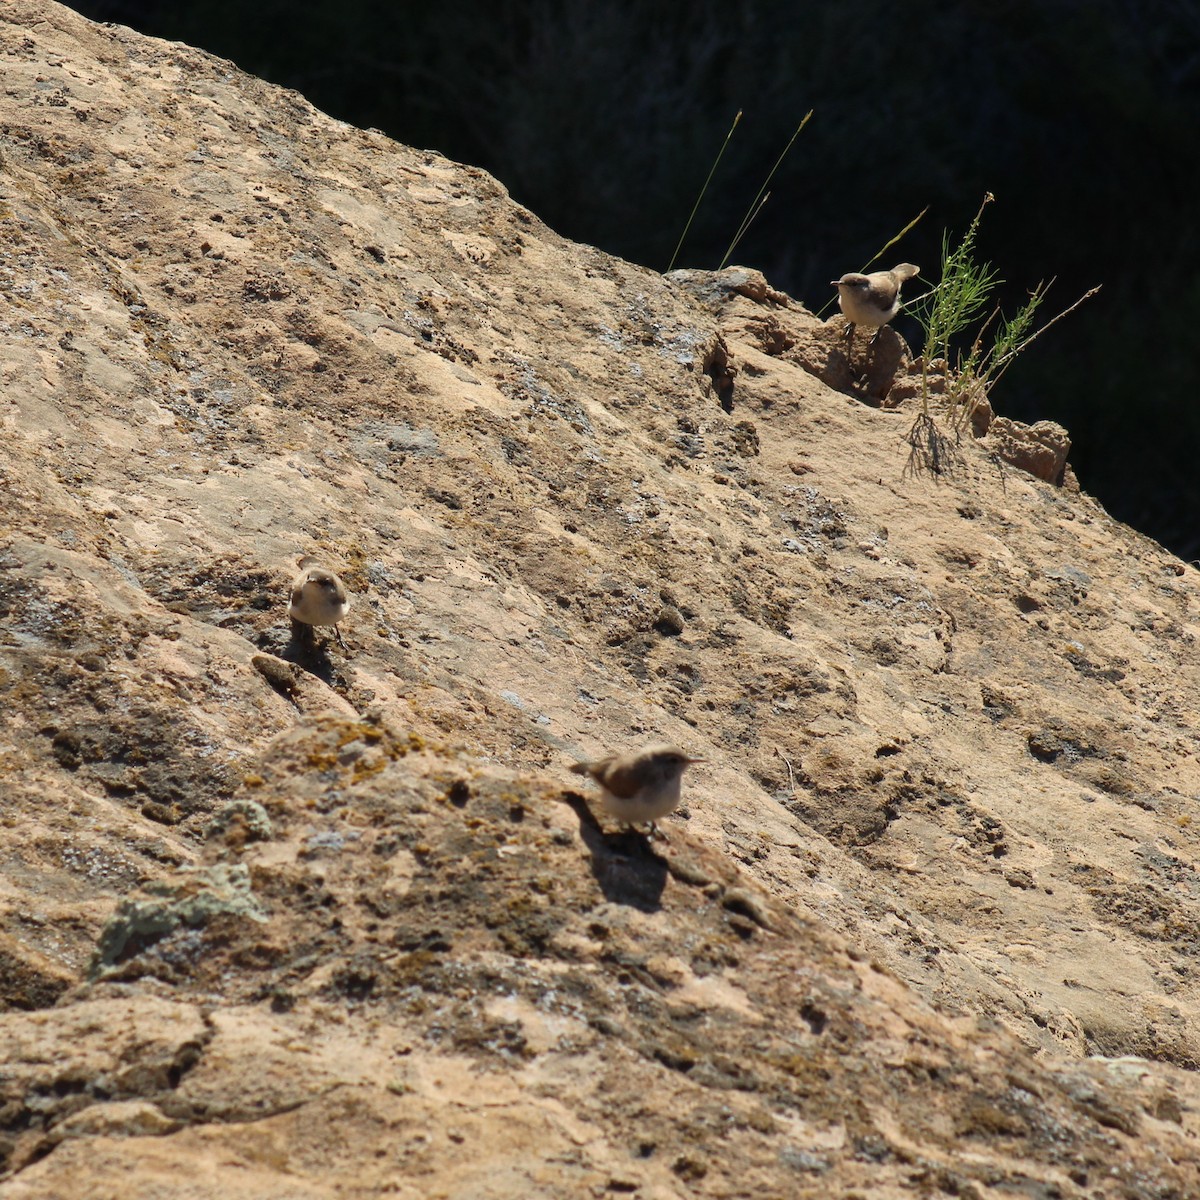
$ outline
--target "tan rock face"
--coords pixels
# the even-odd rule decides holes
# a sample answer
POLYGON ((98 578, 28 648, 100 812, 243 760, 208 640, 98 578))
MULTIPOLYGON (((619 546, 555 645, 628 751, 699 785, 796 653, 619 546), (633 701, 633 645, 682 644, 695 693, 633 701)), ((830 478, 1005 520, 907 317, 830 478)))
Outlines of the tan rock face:
POLYGON ((1197 709, 1195 573, 1076 493, 1006 468, 964 434, 951 477, 906 471, 913 399, 879 410, 904 347, 882 336, 869 363, 837 366, 837 334, 752 271, 667 279, 556 237, 483 173, 351 128, 211 57, 20 0, 0 13, 6 85, 0 97, 0 787, 0 1197, 129 1196, 999 1195, 1180 1197, 1197 1194, 1197 709), (594 816, 566 764, 661 740, 699 758, 658 843, 594 816), (296 642, 287 620, 288 584, 301 554, 334 564, 354 600, 337 641, 296 642), (86 977, 106 923, 154 903, 145 920, 86 977), (175 906, 199 881, 237 881, 239 903, 175 906))
POLYGON ((1020 423, 1001 417, 992 422, 988 434, 989 442, 994 443, 999 456, 1008 462, 1048 482, 1056 483, 1061 481, 1070 447, 1070 438, 1063 426, 1051 421, 1040 421, 1029 427, 1023 427, 1020 423))

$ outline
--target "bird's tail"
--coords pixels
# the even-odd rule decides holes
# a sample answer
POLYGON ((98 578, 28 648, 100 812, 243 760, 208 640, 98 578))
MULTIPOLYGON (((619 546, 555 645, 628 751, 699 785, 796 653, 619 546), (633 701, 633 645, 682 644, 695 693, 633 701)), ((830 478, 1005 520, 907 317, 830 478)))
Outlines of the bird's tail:
POLYGON ((589 775, 589 763, 581 761, 570 765, 568 769, 573 773, 583 776, 589 775))

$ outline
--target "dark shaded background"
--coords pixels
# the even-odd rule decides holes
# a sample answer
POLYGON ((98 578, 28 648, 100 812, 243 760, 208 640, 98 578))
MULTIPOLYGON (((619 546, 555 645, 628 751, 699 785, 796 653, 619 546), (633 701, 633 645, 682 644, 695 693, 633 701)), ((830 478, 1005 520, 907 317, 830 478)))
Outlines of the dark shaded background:
POLYGON ((663 270, 736 110, 745 113, 677 264, 716 268, 762 181, 807 109, 816 111, 772 183, 770 200, 733 256, 817 311, 830 299, 829 279, 860 267, 927 204, 927 218, 886 258, 918 261, 934 278, 943 227, 961 234, 987 190, 998 198, 986 213, 978 248, 1005 280, 1006 311, 1018 307, 1029 287, 1057 275, 1046 316, 1100 282, 1103 292, 1032 346, 992 394, 998 412, 1025 420, 1058 419, 1073 436, 1072 462, 1084 486, 1112 512, 1188 559, 1200 557, 1200 474, 1194 465, 1200 434, 1194 363, 1200 277, 1194 177, 1200 160, 1200 0, 855 0, 689 0, 458 0, 314 2, 310 0, 91 0, 73 5, 86 15, 206 48, 271 81, 293 87, 330 114, 487 169, 558 232, 663 270))

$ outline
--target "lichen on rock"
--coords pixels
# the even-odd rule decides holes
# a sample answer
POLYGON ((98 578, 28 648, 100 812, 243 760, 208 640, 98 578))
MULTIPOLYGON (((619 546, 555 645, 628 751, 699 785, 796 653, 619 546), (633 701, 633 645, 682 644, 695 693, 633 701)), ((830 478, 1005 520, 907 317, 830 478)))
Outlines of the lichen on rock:
POLYGON ((218 915, 227 914, 262 923, 268 920, 267 913, 252 891, 249 872, 245 864, 215 865, 183 869, 172 877, 146 882, 137 893, 122 900, 102 930, 89 970, 89 977, 97 978, 107 969, 139 953, 180 928, 198 929, 218 915))

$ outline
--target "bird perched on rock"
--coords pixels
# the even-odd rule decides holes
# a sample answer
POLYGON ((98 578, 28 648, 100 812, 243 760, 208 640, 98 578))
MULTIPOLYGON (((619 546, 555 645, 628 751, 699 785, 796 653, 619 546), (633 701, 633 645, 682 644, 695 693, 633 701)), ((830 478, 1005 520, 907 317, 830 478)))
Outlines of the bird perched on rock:
POLYGON ((290 599, 289 614, 293 621, 305 626, 332 626, 339 643, 345 649, 338 625, 350 609, 350 600, 344 585, 335 573, 317 564, 315 560, 307 556, 299 559, 300 572, 293 581, 290 599))
POLYGON ((648 822, 653 832, 656 820, 672 812, 679 804, 682 773, 688 766, 705 760, 690 757, 673 745, 655 744, 623 756, 611 755, 593 762, 578 762, 569 767, 573 773, 589 777, 601 787, 601 804, 606 812, 629 825, 648 822))
POLYGON ((838 289, 839 305, 847 320, 847 339, 852 340, 856 325, 875 329, 877 338, 880 331, 900 310, 900 290, 903 283, 919 274, 919 267, 910 263, 902 263, 890 270, 867 274, 849 273, 830 283, 838 289))

